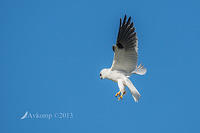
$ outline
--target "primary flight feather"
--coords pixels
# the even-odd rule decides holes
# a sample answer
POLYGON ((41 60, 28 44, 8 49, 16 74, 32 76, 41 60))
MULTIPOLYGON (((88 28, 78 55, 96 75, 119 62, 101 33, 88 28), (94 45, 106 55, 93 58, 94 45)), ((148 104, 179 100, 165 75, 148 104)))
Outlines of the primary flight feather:
POLYGON ((118 83, 119 91, 115 96, 119 96, 119 100, 122 99, 124 94, 126 93, 125 89, 126 85, 129 89, 135 101, 138 102, 139 99, 141 95, 140 94, 129 79, 129 78, 133 73, 136 74, 143 75, 145 74, 147 70, 142 66, 141 65, 137 66, 138 54, 138 41, 133 22, 131 22, 131 17, 127 18, 129 19, 127 20, 126 14, 125 16, 122 23, 121 17, 120 20, 120 24, 116 43, 112 48, 114 52, 114 57, 113 62, 111 68, 102 69, 100 73, 100 78, 102 79, 106 78, 118 83))

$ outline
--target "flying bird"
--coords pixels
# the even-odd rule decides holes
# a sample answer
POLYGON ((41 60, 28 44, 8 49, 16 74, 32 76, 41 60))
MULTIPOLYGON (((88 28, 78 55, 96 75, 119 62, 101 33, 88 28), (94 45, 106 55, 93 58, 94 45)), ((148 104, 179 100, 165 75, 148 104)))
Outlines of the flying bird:
POLYGON ((114 57, 113 62, 111 68, 106 68, 101 70, 100 74, 100 78, 103 79, 108 79, 118 83, 119 91, 115 96, 118 97, 118 100, 122 99, 126 92, 125 87, 128 87, 136 103, 139 99, 141 95, 132 83, 129 78, 132 74, 136 74, 143 75, 146 73, 147 69, 142 66, 141 64, 139 65, 137 64, 138 58, 138 40, 133 22, 131 22, 131 17, 127 18, 126 14, 123 20, 123 23, 121 18, 120 17, 120 22, 118 34, 116 44, 112 46, 113 51, 114 53, 114 57))

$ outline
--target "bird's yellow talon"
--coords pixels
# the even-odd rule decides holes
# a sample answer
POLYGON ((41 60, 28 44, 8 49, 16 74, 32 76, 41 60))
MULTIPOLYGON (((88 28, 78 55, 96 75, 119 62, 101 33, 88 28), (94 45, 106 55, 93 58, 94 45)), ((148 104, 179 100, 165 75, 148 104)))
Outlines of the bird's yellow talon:
POLYGON ((123 97, 121 94, 118 98, 118 100, 121 100, 123 97))
POLYGON ((117 92, 115 96, 118 97, 116 96, 120 95, 120 90, 118 93, 117 92))
POLYGON ((120 101, 120 97, 118 97, 118 101, 120 101))

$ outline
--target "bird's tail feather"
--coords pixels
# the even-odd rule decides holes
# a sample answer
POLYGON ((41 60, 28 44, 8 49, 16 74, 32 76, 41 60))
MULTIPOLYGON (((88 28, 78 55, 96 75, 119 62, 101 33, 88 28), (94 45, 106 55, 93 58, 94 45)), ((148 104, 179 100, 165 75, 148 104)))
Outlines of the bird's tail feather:
POLYGON ((135 102, 139 102, 138 101, 140 97, 141 96, 137 90, 135 91, 131 91, 132 97, 134 98, 135 102))
POLYGON ((140 65, 135 68, 137 69, 132 72, 133 73, 141 75, 145 75, 147 71, 146 67, 145 69, 144 66, 140 64, 140 65))
POLYGON ((136 103, 137 102, 138 102, 139 99, 141 95, 140 94, 138 91, 129 79, 127 77, 126 81, 126 85, 129 89, 136 103))

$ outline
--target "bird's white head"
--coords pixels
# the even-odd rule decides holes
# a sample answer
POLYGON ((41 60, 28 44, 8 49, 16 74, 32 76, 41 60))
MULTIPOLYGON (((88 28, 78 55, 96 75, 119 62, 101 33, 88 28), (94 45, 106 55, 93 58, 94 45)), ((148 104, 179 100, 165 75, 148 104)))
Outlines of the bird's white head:
POLYGON ((100 73, 100 78, 102 79, 106 78, 110 70, 111 69, 102 69, 100 73))

